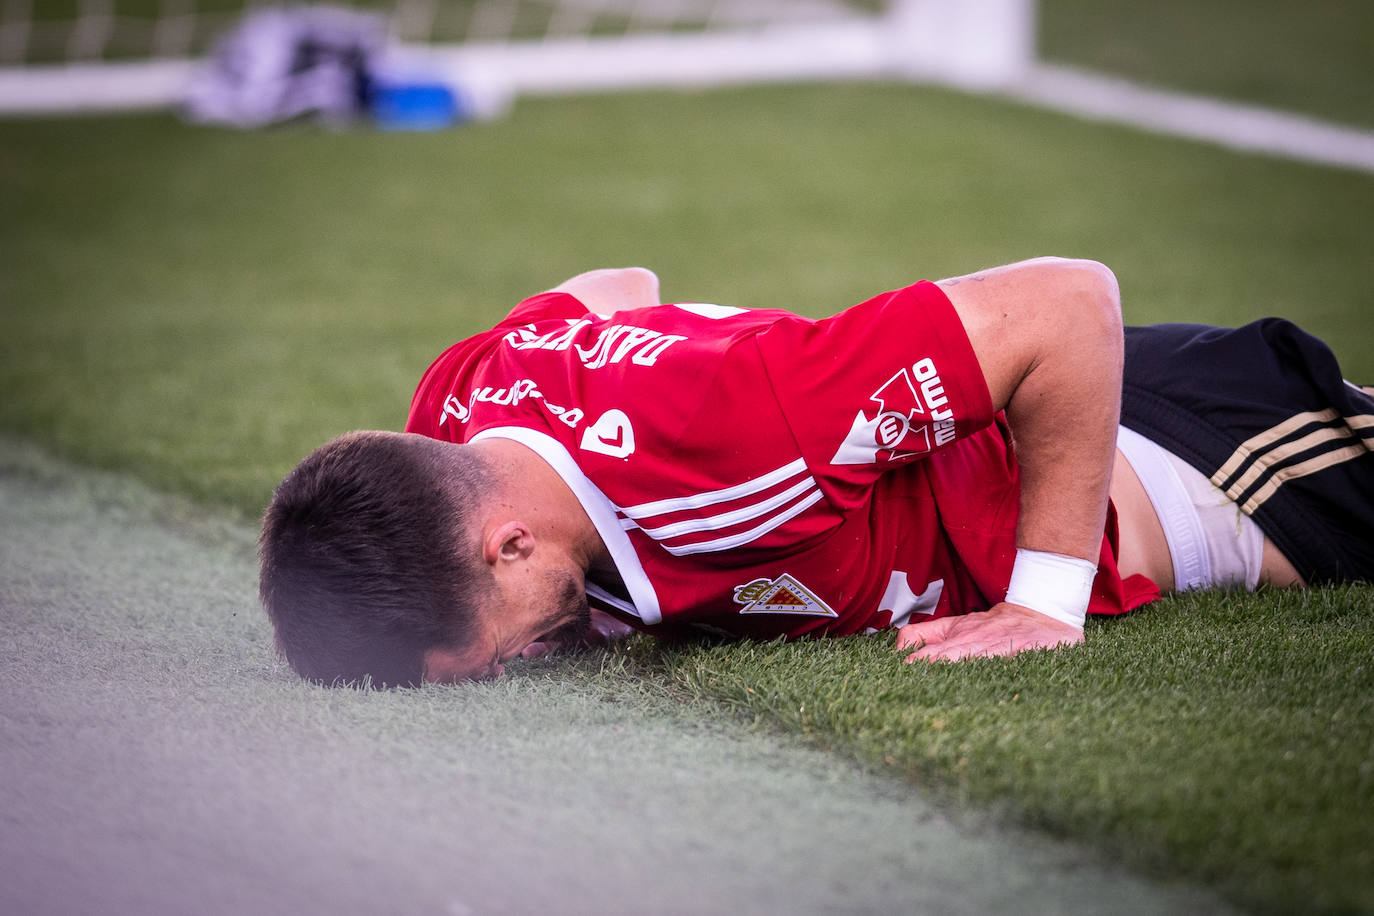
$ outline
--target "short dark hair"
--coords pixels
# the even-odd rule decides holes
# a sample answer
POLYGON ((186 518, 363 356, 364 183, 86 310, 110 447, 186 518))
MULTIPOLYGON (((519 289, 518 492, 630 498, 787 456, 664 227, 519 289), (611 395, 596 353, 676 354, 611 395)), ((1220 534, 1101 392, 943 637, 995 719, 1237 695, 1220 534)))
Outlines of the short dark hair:
POLYGON ((325 684, 362 683, 368 677, 374 686, 411 686, 423 681, 424 655, 431 648, 462 645, 470 636, 474 602, 489 590, 491 578, 467 529, 472 506, 449 495, 453 478, 471 484, 478 503, 490 478, 479 456, 451 462, 443 444, 419 436, 363 432, 344 435, 315 450, 282 481, 265 513, 259 546, 260 597, 275 630, 278 649, 301 676, 325 684))

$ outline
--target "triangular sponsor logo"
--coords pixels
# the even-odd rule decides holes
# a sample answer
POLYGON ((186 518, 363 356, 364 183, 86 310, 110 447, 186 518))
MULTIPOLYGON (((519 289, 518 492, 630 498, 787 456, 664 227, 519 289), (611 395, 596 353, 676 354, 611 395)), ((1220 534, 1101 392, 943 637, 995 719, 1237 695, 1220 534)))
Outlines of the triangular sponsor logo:
MULTIPOLYGON (((831 465, 859 465, 898 460, 922 452, 930 451, 930 428, 925 419, 917 422, 916 417, 927 413, 909 370, 903 367, 870 396, 869 401, 877 405, 876 415, 870 418, 864 409, 858 411, 849 430, 830 461, 831 465)), ((917 369, 917 378, 926 378, 918 367, 929 360, 923 360, 911 368, 917 369)), ((942 396, 939 405, 946 403, 942 396)), ((929 372, 934 373, 933 362, 929 372)))
POLYGON ((833 617, 839 616, 824 601, 789 574, 784 574, 774 579, 757 579, 736 588, 734 592, 734 601, 744 605, 740 610, 740 614, 794 614, 833 617))

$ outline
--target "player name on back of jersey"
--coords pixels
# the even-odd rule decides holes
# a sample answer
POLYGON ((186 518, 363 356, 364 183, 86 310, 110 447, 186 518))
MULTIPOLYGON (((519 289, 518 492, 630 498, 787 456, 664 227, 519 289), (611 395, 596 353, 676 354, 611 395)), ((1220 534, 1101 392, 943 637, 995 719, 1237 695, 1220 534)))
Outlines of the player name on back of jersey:
POLYGON ((591 318, 565 319, 568 323, 567 328, 556 328, 541 334, 533 324, 518 328, 505 336, 502 341, 516 350, 541 350, 562 351, 572 349, 583 366, 592 370, 620 362, 628 357, 634 364, 652 366, 665 351, 675 343, 687 339, 685 335, 668 334, 632 325, 614 324, 604 327, 589 347, 580 346, 577 341, 582 332, 595 323, 591 318))
MULTIPOLYGON (((632 325, 612 324, 603 328, 588 347, 579 344, 579 337, 596 322, 591 318, 564 319, 566 325, 540 333, 536 325, 528 324, 506 334, 501 341, 514 350, 572 351, 583 367, 592 371, 628 360, 634 364, 652 367, 673 344, 689 339, 684 335, 668 334, 632 325)), ((583 411, 577 407, 565 407, 549 402, 533 380, 525 378, 503 387, 485 386, 474 388, 465 400, 451 393, 445 400, 437 423, 442 427, 450 418, 466 423, 474 404, 481 402, 513 407, 527 398, 540 400, 551 413, 568 426, 576 428, 583 418, 583 411)))

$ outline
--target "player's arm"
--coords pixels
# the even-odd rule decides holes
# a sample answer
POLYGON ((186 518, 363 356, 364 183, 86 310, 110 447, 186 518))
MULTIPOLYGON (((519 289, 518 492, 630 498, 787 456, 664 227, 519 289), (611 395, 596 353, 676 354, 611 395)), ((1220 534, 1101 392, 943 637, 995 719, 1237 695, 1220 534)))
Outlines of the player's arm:
POLYGON ((550 292, 565 292, 574 296, 586 306, 589 311, 610 313, 618 310, 650 307, 660 305, 658 277, 649 269, 638 267, 597 269, 579 274, 553 288, 550 292))
POLYGON ((1017 536, 1018 558, 1009 595, 1026 603, 1000 602, 986 613, 944 618, 901 628, 898 648, 917 647, 911 659, 954 659, 978 655, 995 655, 1082 641, 1082 625, 1073 623, 1075 605, 1079 622, 1087 602, 1083 576, 1089 590, 1103 535, 1120 408, 1123 354, 1119 293, 1114 274, 1097 262, 1043 258, 940 282, 964 324, 996 409, 1006 409, 1021 472, 1021 510, 1017 536))

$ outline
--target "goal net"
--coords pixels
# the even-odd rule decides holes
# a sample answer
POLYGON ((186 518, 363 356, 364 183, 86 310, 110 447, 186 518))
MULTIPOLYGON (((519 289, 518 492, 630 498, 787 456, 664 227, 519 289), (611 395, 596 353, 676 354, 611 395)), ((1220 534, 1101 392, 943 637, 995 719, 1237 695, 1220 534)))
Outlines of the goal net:
MULTIPOLYGON (((547 94, 626 88, 844 79, 916 79, 979 88, 1007 85, 1023 73, 1034 57, 1034 0, 358 0, 331 4, 373 14, 384 20, 395 51, 455 84, 478 84, 508 94, 547 94)), ((215 39, 248 14, 272 5, 264 0, 0 0, 0 114, 132 109, 176 105, 215 39)))

